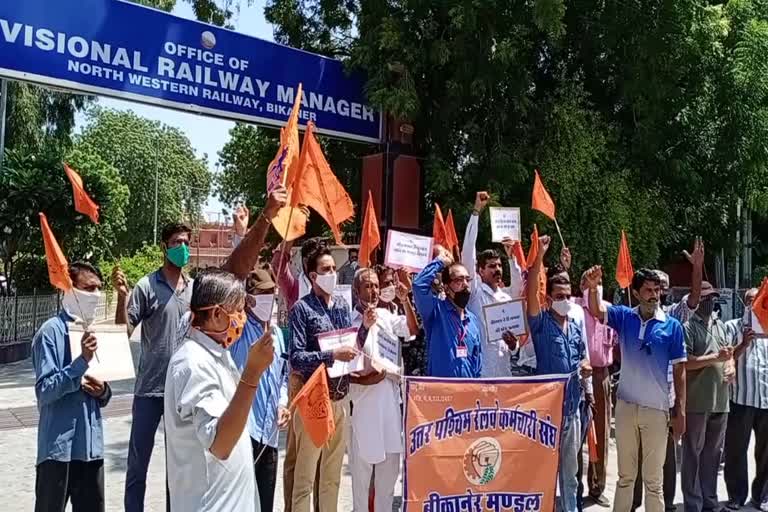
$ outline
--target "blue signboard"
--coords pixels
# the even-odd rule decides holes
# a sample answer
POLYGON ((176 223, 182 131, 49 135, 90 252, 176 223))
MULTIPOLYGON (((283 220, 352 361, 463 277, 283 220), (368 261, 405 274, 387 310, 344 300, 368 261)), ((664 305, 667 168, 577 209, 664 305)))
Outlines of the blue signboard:
POLYGON ((359 75, 348 76, 338 61, 133 4, 115 0, 0 0, 0 76, 90 93, 116 97, 209 115, 275 126, 283 126, 291 110, 297 85, 302 82, 304 91, 299 125, 314 121, 319 133, 360 141, 379 142, 381 133, 381 116, 366 100, 363 93, 364 78, 359 75))

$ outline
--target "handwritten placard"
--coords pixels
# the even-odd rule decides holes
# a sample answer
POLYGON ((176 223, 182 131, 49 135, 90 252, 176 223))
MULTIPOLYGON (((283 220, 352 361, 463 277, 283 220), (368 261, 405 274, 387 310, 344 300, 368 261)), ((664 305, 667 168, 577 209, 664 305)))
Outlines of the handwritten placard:
MULTIPOLYGON (((89 330, 95 333, 98 347, 95 356, 91 360, 86 374, 106 382, 111 382, 135 378, 135 371, 128 336, 124 325, 119 326, 101 325, 92 325, 89 330)), ((78 324, 70 323, 69 328, 70 347, 72 360, 80 356, 82 351, 81 342, 84 332, 83 326, 78 324)))
POLYGON ((391 230, 388 231, 385 261, 385 265, 394 268, 403 268, 412 272, 419 272, 431 261, 433 238, 427 237, 391 230))
POLYGON ((399 338, 377 323, 371 330, 371 335, 373 335, 373 346, 372 363, 375 368, 380 371, 384 370, 391 374, 401 374, 400 359, 400 348, 401 346, 399 338))
POLYGON ((515 300, 484 305, 483 312, 488 341, 497 341, 503 339, 504 332, 510 332, 517 336, 527 334, 528 330, 525 304, 525 300, 515 300))
POLYGON ((500 242, 507 237, 513 240, 520 240, 520 209, 516 207, 489 207, 492 235, 492 242, 500 242))
MULTIPOLYGON (((357 341, 358 328, 347 328, 318 334, 318 343, 322 351, 330 351, 340 347, 347 346, 358 350, 357 341)), ((335 378, 355 372, 361 372, 364 368, 364 358, 362 354, 358 354, 353 360, 347 362, 336 360, 333 365, 327 371, 329 377, 335 378)))

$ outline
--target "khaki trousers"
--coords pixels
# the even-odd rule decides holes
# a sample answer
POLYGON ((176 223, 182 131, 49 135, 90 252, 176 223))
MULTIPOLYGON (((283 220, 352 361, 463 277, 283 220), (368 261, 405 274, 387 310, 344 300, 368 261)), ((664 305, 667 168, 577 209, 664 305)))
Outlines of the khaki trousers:
POLYGON ((645 511, 650 512, 664 512, 663 485, 663 467, 666 457, 667 437, 669 422, 669 412, 631 404, 619 399, 616 408, 616 437, 618 457, 618 469, 619 477, 614 500, 613 512, 628 512, 632 511, 634 485, 638 469, 640 446, 642 442, 642 476, 645 488, 645 511))
POLYGON ((293 477, 292 512, 310 512, 311 506, 310 496, 316 483, 319 489, 319 512, 336 512, 337 508, 340 480, 346 444, 346 424, 349 407, 349 400, 331 401, 335 424, 335 432, 327 444, 320 448, 316 447, 304 429, 300 414, 296 413, 293 417, 293 422, 296 450, 294 473, 293 477), (316 478, 318 461, 320 461, 319 478, 316 478))

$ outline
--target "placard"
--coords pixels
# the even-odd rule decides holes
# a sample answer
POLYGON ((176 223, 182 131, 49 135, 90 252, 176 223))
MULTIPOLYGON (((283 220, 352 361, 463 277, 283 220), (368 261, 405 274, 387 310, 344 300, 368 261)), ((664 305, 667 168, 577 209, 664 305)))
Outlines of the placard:
POLYGON ((345 300, 348 308, 351 312, 353 307, 352 302, 352 285, 347 285, 337 284, 334 290, 333 295, 337 295, 342 296, 345 300))
POLYGON ((391 374, 401 374, 400 357, 400 353, 401 343, 399 338, 378 323, 371 329, 369 335, 373 342, 372 349, 372 366, 379 371, 384 370, 391 374))
MULTIPOLYGON (((343 346, 348 346, 358 350, 357 339, 358 329, 354 328, 347 328, 318 334, 318 343, 322 351, 328 351, 343 346)), ((361 372, 364 368, 364 358, 362 354, 358 354, 355 358, 347 362, 335 360, 333 366, 327 369, 330 378, 335 378, 355 372, 361 372)))
POLYGON ((431 261, 433 238, 391 230, 388 231, 385 259, 385 265, 394 268, 403 268, 411 272, 419 272, 431 261))
MULTIPOLYGON (((106 382, 111 382, 135 378, 135 371, 128 336, 124 325, 114 326, 93 324, 89 329, 95 332, 97 340, 97 351, 89 363, 89 367, 85 374, 106 382)), ((72 361, 81 355, 81 340, 85 330, 81 324, 68 323, 71 353, 72 361)))
POLYGON ((500 242, 507 237, 513 240, 520 241, 520 209, 516 207, 489 207, 492 236, 492 242, 500 242))
POLYGON ((503 334, 508 331, 519 337, 528 333, 526 304, 523 299, 509 301, 490 304, 483 306, 483 313, 487 336, 488 341, 497 341, 503 339, 503 334))

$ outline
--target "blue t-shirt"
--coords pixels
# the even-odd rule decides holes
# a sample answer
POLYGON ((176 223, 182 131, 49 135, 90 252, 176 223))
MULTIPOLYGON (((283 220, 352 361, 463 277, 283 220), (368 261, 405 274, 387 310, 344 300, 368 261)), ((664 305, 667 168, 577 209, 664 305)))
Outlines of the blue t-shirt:
POLYGON ((610 306, 607 312, 608 325, 618 333, 621 352, 621 371, 617 398, 629 403, 664 411, 669 410, 669 396, 668 369, 669 365, 687 361, 683 330, 680 322, 658 309, 651 319, 643 321, 637 309, 631 309, 625 306, 610 306))
POLYGON ((578 373, 581 361, 585 358, 585 347, 582 339, 583 335, 579 326, 572 318, 568 318, 567 332, 565 332, 548 310, 543 310, 536 316, 528 316, 530 332, 536 355, 537 366, 535 371, 539 375, 562 374, 570 375, 565 391, 564 414, 568 416, 572 415, 577 411, 581 397, 580 377, 578 373))

